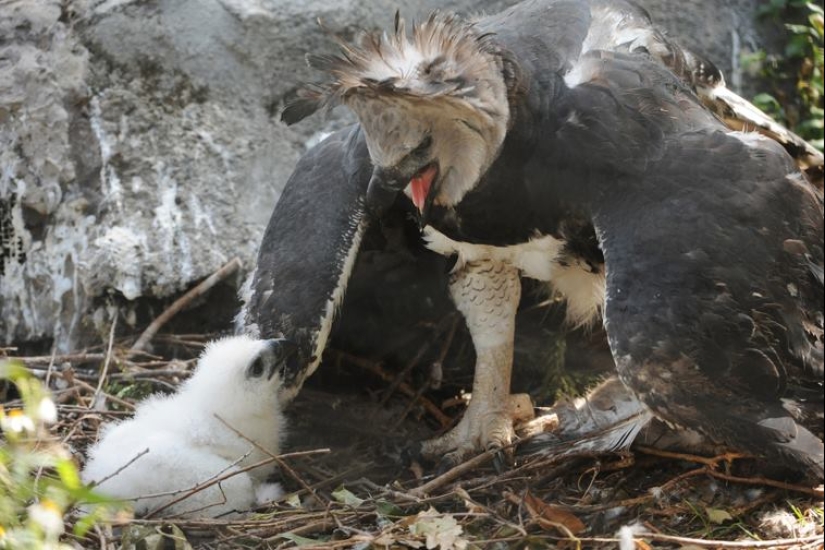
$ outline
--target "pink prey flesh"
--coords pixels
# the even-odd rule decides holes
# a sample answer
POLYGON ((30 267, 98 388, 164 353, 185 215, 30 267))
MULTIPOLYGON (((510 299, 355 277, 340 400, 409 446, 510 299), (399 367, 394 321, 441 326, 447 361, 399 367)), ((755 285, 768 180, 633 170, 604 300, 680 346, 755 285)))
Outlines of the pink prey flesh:
POLYGON ((410 184, 412 200, 419 212, 423 211, 425 202, 438 171, 437 164, 431 164, 412 178, 410 184))

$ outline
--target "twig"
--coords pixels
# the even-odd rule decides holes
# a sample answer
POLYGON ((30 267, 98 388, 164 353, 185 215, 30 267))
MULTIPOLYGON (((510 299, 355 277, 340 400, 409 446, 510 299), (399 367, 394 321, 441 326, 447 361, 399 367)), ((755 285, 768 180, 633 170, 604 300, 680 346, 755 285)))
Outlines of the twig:
POLYGON ((682 545, 692 545, 705 547, 722 548, 738 548, 753 549, 768 548, 772 549, 795 546, 802 544, 822 541, 822 535, 815 535, 791 539, 780 539, 760 541, 759 540, 739 541, 710 540, 676 536, 657 533, 637 533, 633 538, 637 540, 642 537, 660 541, 678 543, 682 545))
MULTIPOLYGON (((383 380, 390 382, 395 378, 383 370, 380 365, 364 359, 344 352, 336 351, 335 353, 340 357, 345 359, 354 365, 359 367, 378 376, 383 380)), ((422 396, 418 400, 426 410, 444 427, 448 426, 452 423, 452 419, 446 415, 434 404, 429 400, 422 396)), ((408 384, 402 381, 397 388, 408 397, 415 397, 416 391, 408 384)))
POLYGON ((503 449, 490 449, 454 467, 448 471, 425 484, 411 490, 410 494, 417 497, 421 497, 451 482, 467 472, 482 465, 491 459, 495 454, 499 453, 503 449))
POLYGON ((136 461, 149 452, 149 448, 148 447, 138 453, 116 470, 110 474, 99 480, 95 480, 92 486, 97 486, 121 473, 124 470, 130 466, 136 461))
POLYGON ((130 356, 139 351, 143 351, 161 327, 165 324, 180 311, 198 297, 204 294, 219 282, 226 278, 240 268, 242 264, 239 258, 235 257, 203 281, 194 287, 174 302, 158 317, 147 327, 129 351, 130 356))
POLYGON ((56 352, 56 347, 53 346, 51 359, 48 365, 45 380, 45 384, 46 388, 50 388, 51 377, 54 369, 55 362, 54 360, 56 352))
MULTIPOLYGON (((643 542, 642 538, 666 542, 671 542, 686 546, 710 547, 714 548, 775 549, 796 547, 801 544, 810 544, 822 541, 822 535, 812 535, 804 537, 789 539, 734 541, 699 539, 675 536, 658 533, 643 532, 634 534, 634 542, 643 542)), ((578 543, 619 543, 619 539, 611 537, 579 537, 569 538, 549 536, 545 538, 556 541, 568 541, 578 543)), ((483 542, 490 542, 489 539, 483 542)))
POLYGON ((391 382, 388 388, 384 391, 384 395, 379 402, 379 406, 383 407, 392 396, 407 376, 418 363, 431 345, 431 341, 428 340, 421 346, 413 357, 405 366, 394 378, 391 382))
POLYGON ((445 340, 437 357, 431 364, 430 371, 430 377, 427 385, 433 389, 440 389, 443 379, 443 364, 450 349, 451 349, 458 326, 459 318, 457 315, 452 315, 452 321, 445 340), (437 365, 438 369, 438 380, 434 379, 434 370, 437 365))
POLYGON ((357 481, 357 483, 363 485, 369 490, 380 492, 382 494, 391 496, 396 499, 414 503, 418 503, 422 501, 420 498, 407 493, 381 486, 366 478, 363 477, 357 481))
POLYGON ((99 374, 97 387, 89 404, 90 409, 94 407, 101 391, 107 375, 112 353, 113 341, 118 317, 116 309, 115 312, 110 330, 106 358, 103 367, 99 374))
POLYGON ((748 455, 739 453, 731 452, 726 453, 713 457, 705 457, 697 455, 681 453, 663 450, 640 445, 634 446, 634 450, 650 455, 655 456, 680 460, 702 464, 711 468, 715 468, 721 462, 731 462, 736 459, 745 458, 753 458, 748 455))
MULTIPOLYGON (((152 379, 164 377, 178 377, 187 378, 193 373, 182 368, 180 369, 172 368, 168 369, 147 370, 141 371, 134 370, 122 372, 114 372, 108 374, 108 380, 125 380, 129 381, 143 379, 152 379)), ((100 379, 98 375, 74 372, 74 378, 90 381, 96 381, 100 379)), ((49 374, 48 367, 34 367, 28 366, 29 370, 34 372, 36 376, 41 376, 41 373, 49 374)), ((55 373, 60 376, 60 372, 55 373)), ((183 362, 188 364, 188 361, 183 362)), ((53 370, 52 373, 57 372, 53 370)))
POLYGON ((76 362, 97 361, 105 359, 105 354, 101 353, 82 353, 78 354, 53 355, 45 356, 35 356, 31 357, 15 356, 10 356, 9 359, 23 362, 28 366, 35 364, 48 365, 55 362, 76 362))
MULTIPOLYGON (((383 396, 379 403, 383 407, 397 389, 399 385, 419 362, 424 355, 431 347, 435 341, 435 338, 426 340, 419 348, 415 355, 397 375, 390 385, 385 391, 383 396)), ((443 362, 451 344, 457 325, 457 319, 454 319, 448 332, 448 336, 445 343, 440 351, 437 362, 443 362)), ((419 397, 429 385, 429 383, 424 385, 424 390, 419 390, 418 395, 419 397)), ((439 330, 444 323, 443 319, 435 328, 439 330)), ((453 318, 451 314, 446 320, 453 318)))
MULTIPOLYGON (((269 457, 265 459, 236 470, 225 473, 203 483, 199 483, 193 488, 184 492, 183 494, 146 514, 146 518, 151 518, 171 506, 188 498, 193 495, 225 480, 273 462, 273 458, 269 457)), ((245 455, 232 464, 227 467, 225 471, 235 466, 247 456, 245 455)), ((159 496, 159 494, 141 496, 140 498, 147 498, 159 496)), ((172 494, 177 493, 175 490, 172 494)))
POLYGON ((496 512, 488 507, 472 499, 468 492, 461 487, 456 487, 455 492, 458 497, 465 501, 465 506, 469 504, 478 509, 482 510, 501 524, 509 527, 526 537, 527 533, 523 526, 509 521, 502 517, 496 512))
POLYGON ((328 505, 328 503, 319 497, 313 488, 309 485, 290 467, 277 455, 276 455, 269 450, 263 447, 255 441, 245 435, 216 414, 215 417, 228 428, 237 435, 271 458, 296 481, 301 485, 303 489, 309 492, 319 504, 328 505))
POLYGON ((825 497, 825 491, 817 487, 810 487, 791 484, 780 481, 762 477, 755 477, 747 478, 730 475, 711 469, 707 469, 707 474, 716 478, 737 483, 753 485, 763 485, 786 490, 805 494, 819 498, 825 497))
MULTIPOLYGON (((135 405, 131 403, 113 395, 101 391, 100 394, 102 394, 106 399, 119 404, 130 409, 131 410, 135 410, 135 405)), ((95 392, 95 387, 89 384, 78 378, 73 378, 71 382, 91 392, 95 392)), ((58 374, 62 376, 63 372, 58 374)))

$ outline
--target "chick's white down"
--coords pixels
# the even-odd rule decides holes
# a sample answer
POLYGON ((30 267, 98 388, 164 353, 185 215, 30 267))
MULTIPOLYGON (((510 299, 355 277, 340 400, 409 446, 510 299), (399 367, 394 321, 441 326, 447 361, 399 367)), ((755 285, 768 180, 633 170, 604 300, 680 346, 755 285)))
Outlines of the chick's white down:
POLYGON ((163 516, 220 516, 250 509, 256 505, 280 496, 280 485, 265 482, 276 467, 270 456, 278 453, 284 430, 284 420, 277 395, 280 383, 272 341, 256 340, 243 335, 211 342, 200 358, 193 374, 175 394, 154 396, 138 404, 133 418, 104 426, 99 442, 90 448, 87 462, 82 475, 84 482, 98 482, 97 491, 116 499, 132 501, 136 515, 141 515, 156 511, 163 516), (266 464, 228 477, 228 475, 260 462, 266 464), (200 490, 192 491, 219 478, 225 478, 200 490), (191 492, 184 500, 168 504, 191 492))

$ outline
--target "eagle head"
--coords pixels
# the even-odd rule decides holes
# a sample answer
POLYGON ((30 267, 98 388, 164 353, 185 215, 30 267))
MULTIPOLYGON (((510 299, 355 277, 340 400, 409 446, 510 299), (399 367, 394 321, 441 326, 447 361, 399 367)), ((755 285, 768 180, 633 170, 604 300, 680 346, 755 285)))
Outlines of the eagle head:
POLYGON ((284 111, 282 119, 289 124, 299 121, 319 108, 345 104, 358 116, 363 129, 374 168, 368 191, 369 207, 380 211, 391 203, 402 189, 412 201, 425 221, 429 209, 433 204, 449 208, 456 204, 474 187, 497 156, 507 131, 510 115, 502 54, 490 35, 482 32, 472 23, 458 19, 455 15, 435 12, 424 21, 413 25, 411 35, 406 32, 404 20, 396 14, 394 31, 390 33, 364 33, 354 45, 339 40, 341 54, 309 57, 310 65, 326 71, 333 79, 327 84, 305 90, 303 96, 284 111))

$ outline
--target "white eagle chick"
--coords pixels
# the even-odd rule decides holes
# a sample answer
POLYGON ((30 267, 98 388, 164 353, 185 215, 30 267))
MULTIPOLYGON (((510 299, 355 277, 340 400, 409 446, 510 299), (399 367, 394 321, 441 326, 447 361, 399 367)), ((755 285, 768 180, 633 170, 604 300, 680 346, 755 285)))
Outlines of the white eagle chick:
POLYGON ((100 494, 132 502, 137 516, 153 512, 166 516, 217 516, 246 510, 281 495, 280 484, 265 482, 275 467, 270 455, 277 455, 284 432, 284 419, 278 397, 282 378, 281 369, 294 352, 294 345, 285 340, 259 340, 244 336, 234 336, 210 343, 200 358, 192 377, 183 383, 176 394, 154 396, 140 403, 133 418, 104 427, 101 438, 90 450, 82 476, 85 483, 96 482, 100 494), (247 471, 240 471, 257 463, 263 464, 247 471))

